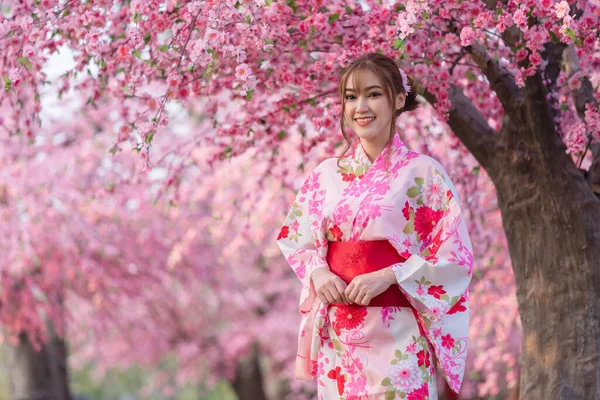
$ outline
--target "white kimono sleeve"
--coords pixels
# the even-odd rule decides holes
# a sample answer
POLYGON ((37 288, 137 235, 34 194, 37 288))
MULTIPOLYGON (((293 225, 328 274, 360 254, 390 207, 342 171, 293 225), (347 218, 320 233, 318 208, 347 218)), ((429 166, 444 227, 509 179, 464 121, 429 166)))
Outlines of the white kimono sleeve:
POLYGON ((315 170, 307 179, 298 194, 287 216, 277 239, 278 244, 286 259, 302 283, 299 308, 301 312, 305 313, 310 311, 316 297, 316 293, 310 280, 311 273, 318 268, 329 268, 326 260, 327 250, 327 241, 324 237, 322 229, 322 206, 324 190, 319 190, 319 179, 320 173, 315 170))
POLYGON ((445 315, 465 311, 468 300, 468 288, 470 284, 473 260, 471 243, 455 189, 442 167, 436 163, 411 170, 410 183, 415 185, 409 186, 401 200, 404 205, 403 213, 407 224, 401 224, 402 234, 409 239, 412 244, 409 248, 400 249, 402 254, 407 260, 392 266, 400 287, 417 310, 425 317, 432 321, 438 321, 445 315))

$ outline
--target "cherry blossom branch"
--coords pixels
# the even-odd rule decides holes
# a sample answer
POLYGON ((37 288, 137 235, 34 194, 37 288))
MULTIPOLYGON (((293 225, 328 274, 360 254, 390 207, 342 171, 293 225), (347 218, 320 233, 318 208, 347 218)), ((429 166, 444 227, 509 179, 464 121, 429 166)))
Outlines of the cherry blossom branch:
POLYGON ((473 59, 480 67, 487 77, 491 87, 496 93, 506 112, 510 115, 516 117, 523 104, 523 92, 516 84, 514 78, 510 72, 499 65, 489 57, 483 46, 476 41, 472 46, 467 46, 466 49, 471 55, 473 59))
MULTIPOLYGON (((500 141, 501 135, 494 131, 488 124, 486 119, 481 113, 464 94, 461 88, 451 84, 449 91, 449 95, 452 105, 450 110, 448 123, 454 132, 483 167, 484 169, 492 163, 499 151, 500 141)), ((428 102, 433 106, 437 101, 436 96, 430 92, 423 89, 423 95, 428 102)))

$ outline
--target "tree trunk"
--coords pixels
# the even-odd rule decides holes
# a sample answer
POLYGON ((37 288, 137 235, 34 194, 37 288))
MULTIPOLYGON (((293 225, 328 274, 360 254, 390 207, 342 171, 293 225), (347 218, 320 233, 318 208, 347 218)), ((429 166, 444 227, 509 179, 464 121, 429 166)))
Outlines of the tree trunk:
POLYGON ((517 284, 517 295, 523 328, 522 363, 520 393, 520 399, 600 399, 600 331, 599 327, 600 261, 600 203, 566 154, 557 154, 553 160, 544 160, 535 148, 525 146, 511 154, 519 154, 520 160, 510 154, 495 183, 517 284))
POLYGON ((236 377, 232 385, 237 395, 239 400, 267 400, 263 386, 263 379, 260 366, 258 346, 253 346, 250 354, 245 358, 239 361, 236 370, 236 377))
POLYGON ((40 351, 36 351, 25 333, 19 334, 19 342, 17 346, 7 346, 7 356, 10 373, 11 389, 11 399, 16 400, 71 400, 68 381, 67 354, 66 344, 63 339, 57 337, 51 324, 49 324, 49 342, 43 345, 40 351))
MULTIPOLYGON (((451 95, 453 104, 448 121, 452 129, 488 173, 495 185, 517 286, 517 297, 523 328, 523 339, 520 370, 519 399, 536 399, 600 399, 600 201, 594 194, 577 168, 556 130, 554 123, 555 114, 546 100, 547 91, 539 73, 527 79, 524 89, 517 88, 510 74, 492 60, 477 46, 470 53, 484 71, 505 108, 502 131, 494 132, 477 109, 468 101, 459 88, 452 86, 451 95)), ((429 93, 424 94, 431 101, 436 99, 429 93)))
POLYGON ((600 203, 576 167, 561 140, 554 130, 553 116, 548 110, 543 89, 538 76, 529 79, 524 90, 525 99, 521 121, 510 121, 506 126, 505 149, 487 169, 495 184, 517 285, 517 296, 523 329, 520 399, 600 399, 600 203))

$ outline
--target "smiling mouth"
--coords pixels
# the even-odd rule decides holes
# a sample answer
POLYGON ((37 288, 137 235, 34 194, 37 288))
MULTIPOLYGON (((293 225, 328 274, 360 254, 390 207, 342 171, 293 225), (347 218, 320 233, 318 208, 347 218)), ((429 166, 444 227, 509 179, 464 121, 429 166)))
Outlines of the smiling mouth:
POLYGON ((363 118, 355 118, 355 120, 359 126, 364 126, 369 124, 376 119, 374 118, 376 117, 365 117, 363 118))

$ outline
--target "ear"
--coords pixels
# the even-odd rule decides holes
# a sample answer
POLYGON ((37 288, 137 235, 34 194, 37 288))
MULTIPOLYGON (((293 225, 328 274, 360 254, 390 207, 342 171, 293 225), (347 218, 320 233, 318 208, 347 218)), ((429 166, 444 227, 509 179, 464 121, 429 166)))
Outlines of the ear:
POLYGON ((404 107, 406 96, 406 94, 405 93, 401 93, 396 96, 396 100, 395 109, 398 110, 404 107))

